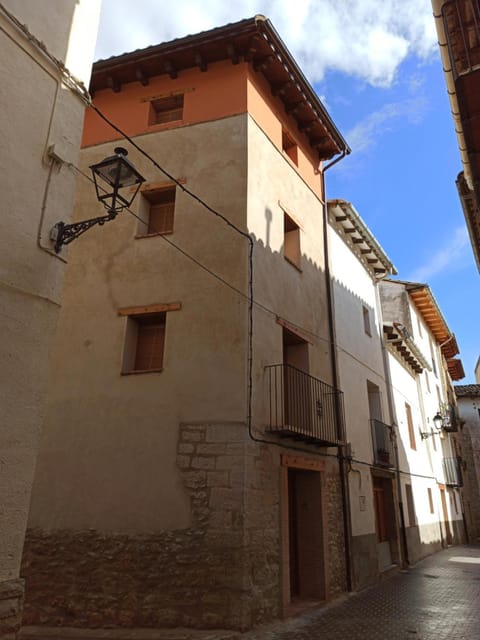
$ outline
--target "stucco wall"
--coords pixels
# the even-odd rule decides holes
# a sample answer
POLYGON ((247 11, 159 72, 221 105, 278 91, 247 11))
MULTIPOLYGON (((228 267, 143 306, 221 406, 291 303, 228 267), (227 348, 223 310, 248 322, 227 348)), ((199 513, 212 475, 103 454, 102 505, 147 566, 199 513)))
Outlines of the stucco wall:
MULTIPOLYGON (((190 519, 188 502, 174 464, 179 422, 240 421, 245 419, 246 300, 165 242, 162 236, 135 238, 139 221, 124 211, 115 221, 90 231, 69 247, 69 267, 56 347, 47 423, 41 445, 30 516, 30 526, 47 529, 91 527, 102 531, 144 531, 188 526, 190 519), (181 310, 168 312, 163 372, 121 376, 126 320, 117 314, 120 308, 174 302, 181 302, 181 310)), ((246 205, 246 116, 238 117, 145 136, 140 141, 144 148, 168 161, 168 169, 212 205, 239 223, 246 205)), ((246 241, 237 234, 177 188, 174 233, 166 237, 241 291, 246 289, 246 241)), ((75 214, 80 219, 101 213, 89 181, 80 182, 75 214)), ((109 144, 83 150, 82 163, 84 167, 111 153, 109 144)), ((132 153, 130 157, 149 182, 155 183, 162 177, 148 162, 132 153)), ((141 206, 138 198, 134 212, 141 206)))
MULTIPOLYGON (((6 579, 6 587, 0 589, 0 599, 11 596, 18 604, 21 599, 12 583, 18 576, 39 435, 44 415, 51 345, 55 331, 63 283, 64 262, 54 255, 48 236, 50 229, 59 217, 69 220, 73 200, 74 176, 68 169, 59 170, 47 155, 47 150, 52 144, 64 161, 77 162, 85 104, 68 89, 60 84, 60 72, 27 38, 2 11, 0 15, 0 48, 2 63, 0 74, 0 98, 2 105, 0 176, 2 194, 0 284, 0 306, 3 310, 0 344, 0 403, 2 407, 2 427, 0 431, 0 449, 2 453, 2 480, 0 484, 0 502, 2 509, 0 524, 0 582, 6 579)), ((4 6, 61 60, 68 60, 72 71, 83 81, 88 82, 100 7, 98 0, 53 1, 46 13, 41 3, 5 0, 4 6), (80 34, 81 52, 75 38, 80 34)))

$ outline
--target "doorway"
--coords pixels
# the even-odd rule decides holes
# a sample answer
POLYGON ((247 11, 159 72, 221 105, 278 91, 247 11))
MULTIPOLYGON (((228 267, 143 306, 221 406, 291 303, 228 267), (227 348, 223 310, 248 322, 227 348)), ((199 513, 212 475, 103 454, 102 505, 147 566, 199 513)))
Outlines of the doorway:
POLYGON ((308 381, 308 377, 303 374, 309 372, 309 362, 308 343, 299 336, 283 327, 283 362, 284 366, 283 387, 283 397, 284 423, 294 431, 301 433, 309 433, 312 429, 312 420, 311 391, 308 381))
POLYGON ((390 567, 398 561, 396 550, 396 529, 393 490, 393 483, 391 478, 377 476, 373 476, 373 495, 376 527, 378 564, 380 572, 384 571, 390 567))
POLYGON ((447 545, 452 545, 453 541, 452 531, 451 530, 448 512, 446 500, 446 494, 444 488, 440 488, 440 492, 442 508, 443 518, 443 522, 445 533, 445 539, 447 545))
POLYGON ((321 481, 321 472, 292 468, 288 468, 288 550, 290 602, 297 600, 307 600, 320 601, 326 599, 325 576, 324 533, 321 481))

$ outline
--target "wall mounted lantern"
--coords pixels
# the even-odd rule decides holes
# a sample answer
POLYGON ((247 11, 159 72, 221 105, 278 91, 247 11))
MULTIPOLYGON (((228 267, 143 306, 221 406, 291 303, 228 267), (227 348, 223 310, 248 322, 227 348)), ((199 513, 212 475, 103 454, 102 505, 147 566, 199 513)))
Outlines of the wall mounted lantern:
POLYGON ((443 427, 443 419, 441 414, 438 412, 433 418, 434 429, 431 430, 430 433, 422 432, 420 429, 420 433, 422 440, 440 433, 443 427))
POLYGON ((70 224, 60 221, 52 229, 50 237, 53 242, 56 253, 60 252, 63 245, 68 244, 96 224, 101 225, 108 221, 112 220, 125 208, 131 205, 141 186, 145 180, 130 161, 126 158, 128 154, 127 150, 117 146, 114 150, 115 155, 108 157, 96 164, 90 166, 93 176, 97 198, 103 205, 107 211, 106 215, 70 224), (137 185, 128 198, 119 191, 126 187, 131 187, 137 185))

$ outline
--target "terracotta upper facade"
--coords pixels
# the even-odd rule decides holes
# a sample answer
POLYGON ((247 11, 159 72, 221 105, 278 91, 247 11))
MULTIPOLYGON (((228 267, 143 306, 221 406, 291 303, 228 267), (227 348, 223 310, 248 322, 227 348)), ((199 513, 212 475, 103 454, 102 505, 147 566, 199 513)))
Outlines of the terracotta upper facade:
MULTIPOLYGON (((289 129, 305 152, 318 162, 350 150, 325 108, 268 19, 262 16, 256 16, 239 22, 96 62, 93 67, 90 89, 96 104, 104 107, 120 126, 127 125, 127 134, 137 134, 149 131, 145 125, 145 113, 152 98, 183 92, 185 96, 184 125, 251 111, 246 88, 248 79, 253 79, 254 84, 264 85, 277 107, 291 124, 289 129), (111 106, 131 100, 127 122, 119 107, 111 106), (202 93, 196 90, 200 82, 207 90, 202 93), (122 100, 111 98, 119 93, 123 93, 122 100), (191 99, 195 90, 195 100, 191 99)), ((87 146, 115 138, 114 134, 87 117, 86 128, 83 144, 87 146)))

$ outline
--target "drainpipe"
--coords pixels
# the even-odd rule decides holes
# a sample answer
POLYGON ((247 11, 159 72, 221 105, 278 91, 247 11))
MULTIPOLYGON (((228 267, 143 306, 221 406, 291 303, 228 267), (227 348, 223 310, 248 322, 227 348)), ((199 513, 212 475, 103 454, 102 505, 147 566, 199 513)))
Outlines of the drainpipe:
MULTIPOLYGON (((329 260, 328 225, 328 211, 324 173, 347 155, 348 149, 343 149, 341 155, 328 164, 320 171, 323 200, 323 226, 325 271, 330 350, 331 366, 335 401, 334 406, 337 435, 338 440, 342 442, 346 440, 345 426, 342 420, 342 415, 339 398, 338 371, 334 319, 333 296, 329 260)), ((345 558, 347 591, 352 592, 352 563, 351 540, 350 499, 347 471, 345 445, 338 445, 338 452, 339 470, 340 476, 342 500, 345 558)))
POLYGON ((398 426, 393 398, 392 382, 391 378, 385 341, 383 334, 383 317, 378 282, 384 278, 377 279, 377 285, 375 288, 379 318, 383 365, 387 392, 387 400, 393 437, 393 443, 395 463, 395 472, 397 489, 398 509, 400 524, 400 537, 401 543, 400 547, 401 555, 401 565, 409 565, 408 546, 407 540, 404 507, 402 497, 397 432, 398 426))

